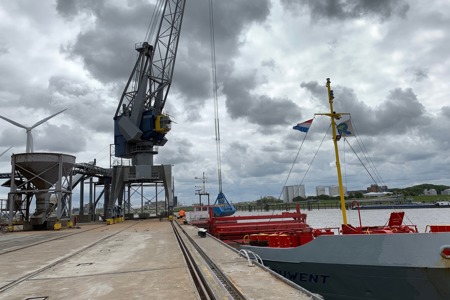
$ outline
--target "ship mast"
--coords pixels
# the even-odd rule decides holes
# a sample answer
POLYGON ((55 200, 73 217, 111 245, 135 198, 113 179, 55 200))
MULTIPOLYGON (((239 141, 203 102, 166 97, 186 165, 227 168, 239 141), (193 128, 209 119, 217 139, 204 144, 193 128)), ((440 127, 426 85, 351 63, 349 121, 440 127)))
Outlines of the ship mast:
POLYGON ((336 130, 336 124, 335 120, 339 120, 342 115, 349 115, 349 113, 336 113, 333 108, 333 101, 334 97, 333 90, 331 90, 331 82, 328 77, 326 85, 328 94, 330 109, 330 113, 324 114, 316 114, 319 115, 325 115, 331 117, 331 124, 333 140, 335 152, 336 165, 338 180, 341 207, 343 222, 343 224, 347 225, 347 221, 345 201, 344 192, 342 181, 342 179, 339 156, 337 140, 338 141, 336 130))

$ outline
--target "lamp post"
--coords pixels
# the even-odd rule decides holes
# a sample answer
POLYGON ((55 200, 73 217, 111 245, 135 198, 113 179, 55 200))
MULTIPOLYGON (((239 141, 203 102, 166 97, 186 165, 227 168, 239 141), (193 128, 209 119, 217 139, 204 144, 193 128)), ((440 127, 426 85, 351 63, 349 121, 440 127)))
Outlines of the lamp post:
MULTIPOLYGON (((203 172, 203 176, 201 178, 199 177, 195 177, 195 179, 200 179, 202 180, 202 184, 201 189, 198 189, 195 190, 197 195, 199 195, 199 203, 200 207, 202 205, 201 200, 202 195, 206 195, 208 198, 208 206, 210 205, 210 201, 209 194, 210 193, 206 192, 206 179, 205 172, 203 172)), ((197 188, 197 186, 195 187, 197 188)))

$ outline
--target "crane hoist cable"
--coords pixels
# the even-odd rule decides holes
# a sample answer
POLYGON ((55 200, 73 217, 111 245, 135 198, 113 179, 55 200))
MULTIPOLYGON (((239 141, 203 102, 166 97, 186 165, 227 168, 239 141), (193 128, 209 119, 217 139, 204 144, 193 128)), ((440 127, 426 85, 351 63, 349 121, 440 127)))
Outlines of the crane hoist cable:
POLYGON ((214 18, 213 11, 212 0, 210 0, 209 3, 210 28, 211 52, 211 62, 213 89, 214 106, 215 122, 215 134, 216 146, 217 164, 218 176, 219 188, 219 192, 222 193, 222 186, 221 165, 221 160, 220 137, 220 133, 219 118, 218 107, 217 84, 217 72, 215 54, 215 48, 214 25, 214 18))
POLYGON ((216 200, 212 208, 214 215, 218 217, 225 216, 229 216, 234 214, 236 210, 234 206, 229 203, 222 191, 221 159, 220 138, 219 114, 218 110, 217 81, 217 73, 215 51, 214 23, 213 7, 212 0, 210 0, 209 3, 210 29, 211 51, 212 78, 213 86, 214 107, 215 119, 215 134, 216 142, 217 162, 218 176, 219 188, 219 192, 216 200))
POLYGON ((161 15, 163 10, 164 0, 158 0, 153 11, 148 27, 146 33, 145 37, 143 41, 145 41, 150 43, 154 40, 156 33, 157 28, 158 30, 157 22, 161 19, 161 15))

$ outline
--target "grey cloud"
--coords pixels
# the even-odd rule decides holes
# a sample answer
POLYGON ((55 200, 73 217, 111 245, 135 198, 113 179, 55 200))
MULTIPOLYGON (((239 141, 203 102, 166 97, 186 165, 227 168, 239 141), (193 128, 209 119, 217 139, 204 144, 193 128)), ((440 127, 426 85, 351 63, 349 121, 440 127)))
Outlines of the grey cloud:
POLYGON ((328 48, 331 51, 329 52, 333 52, 339 47, 339 43, 337 39, 335 38, 332 39, 327 42, 328 48))
POLYGON ((186 99, 186 102, 201 103, 212 96, 212 85, 210 65, 200 64, 193 64, 190 59, 178 59, 176 63, 173 79, 173 88, 183 94, 186 99))
MULTIPOLYGON (((90 1, 77 1, 73 3, 65 3, 68 1, 58 1, 56 10, 63 16, 69 18, 79 14, 88 12, 95 17, 94 27, 79 34, 76 41, 61 48, 71 56, 80 57, 83 61, 86 69, 96 78, 105 83, 116 82, 124 82, 129 74, 134 63, 133 47, 135 42, 139 42, 142 37, 137 33, 145 33, 154 6, 141 2, 130 2, 126 10, 105 2, 94 4, 90 1)), ((185 96, 186 101, 193 101, 201 102, 210 97, 212 88, 207 88, 211 81, 209 14, 207 4, 203 1, 187 1, 185 11, 177 61, 174 77, 173 85, 179 92, 185 96)), ((269 14, 270 8, 269 1, 262 1, 256 0, 243 2, 235 0, 214 2, 214 11, 219 12, 214 15, 215 44, 217 65, 222 65, 226 68, 234 67, 231 63, 232 57, 238 53, 240 43, 239 39, 241 32, 254 22, 263 22, 269 14)))
POLYGON ((436 151, 436 157, 440 157, 437 153, 446 153, 450 145, 450 106, 442 106, 439 114, 432 118, 430 123, 420 127, 419 126, 418 133, 425 145, 428 153, 430 152, 430 150, 436 151), (429 145, 433 145, 433 147, 429 147, 429 145))
MULTIPOLYGON (((35 89, 29 88, 24 90, 19 99, 19 103, 25 107, 28 108, 36 108, 38 109, 43 108, 44 110, 48 110, 47 109, 51 110, 50 103, 51 105, 50 95, 48 91, 48 90, 36 88, 35 89)), ((59 106, 58 109, 60 108, 59 106)))
POLYGON ((62 16, 71 19, 77 15, 84 12, 84 13, 95 12, 100 12, 104 6, 105 1, 103 0, 89 1, 91 0, 69 0, 71 1, 63 0, 56 0, 56 11, 62 16))
POLYGON ((40 151, 55 151, 65 153, 71 153, 75 154, 85 150, 89 137, 87 137, 87 131, 75 126, 71 126, 64 124, 57 126, 51 124, 47 124, 33 136, 34 140, 34 148, 40 151))
POLYGON ((291 124, 292 120, 296 120, 301 117, 301 115, 299 107, 289 99, 276 98, 272 98, 265 95, 262 95, 257 98, 253 100, 252 106, 251 113, 248 117, 248 121, 264 126, 269 126, 291 124))
POLYGON ((101 36, 98 32, 88 32, 79 35, 77 40, 74 44, 65 46, 62 51, 67 53, 74 58, 79 57, 83 60, 85 68, 97 79, 105 83, 115 82, 124 82, 130 74, 134 64, 133 59, 134 46, 136 39, 133 39, 124 32, 117 32, 114 36, 108 35, 101 36))
MULTIPOLYGON (((0 125, 3 129, 3 131, 0 131, 0 140, 2 146, 7 147, 14 146, 11 150, 13 152, 25 152, 26 148, 26 133, 25 129, 19 128, 7 122, 0 118, 0 125)), ((20 120, 13 120, 16 121, 20 123, 20 120)), ((24 124, 27 125, 29 124, 24 124)))
MULTIPOLYGON (((254 200, 256 195, 277 195, 305 134, 292 130, 292 124, 312 117, 309 112, 328 112, 325 79, 316 76, 334 64, 334 78, 344 71, 347 75, 345 81, 368 91, 364 93, 331 82, 336 95, 335 110, 351 113, 359 134, 376 163, 384 161, 384 172, 392 177, 388 185, 394 185, 400 177, 405 184, 418 179, 417 170, 422 170, 420 177, 433 172, 429 178, 442 178, 447 181, 445 169, 439 166, 450 161, 445 154, 450 144, 450 107, 445 106, 435 115, 446 99, 436 79, 445 80, 449 45, 447 36, 448 18, 441 3, 429 3, 398 1, 317 1, 295 0, 282 2, 286 11, 303 13, 301 18, 277 18, 281 2, 271 1, 275 9, 271 15, 269 1, 215 1, 215 34, 220 100, 226 98, 226 112, 236 120, 228 129, 226 117, 222 126, 224 183, 234 182, 223 187, 232 200, 254 200), (283 95, 259 92, 266 76, 276 76, 278 71, 287 89, 283 95), (266 33, 283 31, 280 36, 271 36, 280 42, 266 44, 263 49, 248 49, 260 36, 251 36, 247 42, 248 29, 266 33), (281 70, 280 65, 291 67, 284 59, 291 59, 301 79, 297 79, 297 87, 303 79, 299 95, 292 88, 293 82, 286 76, 289 70, 281 70), (245 57, 253 50, 256 65, 249 67, 245 57), (414 90, 394 88, 406 81, 413 85, 414 90), (426 97, 430 109, 429 118, 421 102, 426 97), (359 18, 364 18, 365 27, 351 26, 359 18), (287 93, 301 97, 302 103, 285 97, 287 93), (309 15, 313 23, 321 22, 323 26, 307 25, 309 15), (380 96, 376 87, 391 90, 380 96), (354 77, 365 73, 364 83, 354 77), (289 56, 292 51, 300 51, 293 60, 289 56), (245 126, 245 130, 235 131, 238 125, 245 126), (424 163, 433 170, 425 171, 424 163), (229 145, 230 139, 240 142, 229 145), (401 149, 408 150, 403 158, 401 149), (370 105, 377 98, 377 106, 370 105), (344 27, 342 21, 350 21, 344 27)), ((51 1, 6 1, 1 5, 12 19, 25 21, 8 25, 0 38, 0 67, 5 75, 0 80, 0 108, 30 124, 61 109, 70 107, 65 113, 35 131, 35 148, 42 150, 71 152, 75 149, 95 149, 112 141, 112 120, 118 101, 116 93, 121 93, 135 60, 134 44, 143 38, 155 1, 93 1, 87 0, 51 1), (50 57, 39 46, 54 47, 55 42, 61 44, 60 51, 73 61, 50 57), (33 37, 22 51, 12 50, 24 36, 33 37), (80 61, 87 72, 76 72, 80 61), (17 65, 19 52, 26 61, 17 65)), ((169 141, 154 160, 176 165, 174 175, 178 182, 181 178, 186 181, 183 201, 195 198, 193 174, 200 176, 205 169, 215 187, 217 182, 211 102, 212 98, 208 3, 203 0, 187 0, 186 9, 171 92, 166 107, 177 122, 168 136, 169 141), (192 161, 198 168, 192 173, 192 161)), ((319 153, 308 176, 306 187, 311 189, 315 183, 327 185, 335 181, 335 169, 329 166, 334 159, 319 153)), ((14 145, 13 152, 25 151, 25 131, 0 121, 0 142, 5 150, 5 144, 14 145)), ((293 170, 297 182, 314 154, 315 146, 308 142, 293 170)), ((328 122, 315 122, 321 128, 313 127, 308 136, 314 143, 324 136, 328 122)), ((368 184, 357 174, 350 185, 360 189, 368 184)), ((0 159, 6 170, 10 167, 8 154, 0 159)), ((81 152, 80 156, 90 154, 90 150, 81 152)), ((262 33, 261 39, 271 38, 262 33)), ((271 82, 261 88, 271 87, 271 82)))
POLYGON ((325 88, 325 84, 324 82, 321 86, 317 81, 310 81, 308 82, 302 82, 300 85, 300 87, 304 88, 310 92, 314 98, 319 99, 327 99, 326 94, 327 96, 327 93, 325 88))
MULTIPOLYGON (((182 31, 179 44, 179 48, 173 83, 173 87, 181 93, 189 101, 200 103, 212 97, 211 54, 210 26, 208 5, 202 0, 194 0, 186 3, 185 13, 182 31)), ((252 23, 265 21, 270 11, 270 4, 268 0, 263 1, 255 0, 245 2, 233 0, 233 1, 214 1, 214 23, 215 51, 218 85, 221 86, 223 81, 227 80, 234 69, 233 59, 238 53, 240 45, 240 37, 242 33, 252 23)))
POLYGON ((406 133, 408 129, 412 127, 413 123, 416 126, 421 124, 425 124, 429 122, 428 118, 425 117, 425 107, 418 101, 417 97, 410 88, 405 89, 397 88, 390 91, 385 102, 380 105, 376 114, 380 123, 382 124, 382 128, 389 130, 388 132, 400 134, 402 133, 406 133))
POLYGON ((0 46, 0 55, 6 54, 9 53, 9 48, 7 46, 1 45, 0 46))
POLYGON ((223 88, 223 93, 227 96, 226 105, 227 109, 233 119, 234 118, 243 117, 251 114, 252 103, 251 99, 252 97, 249 92, 251 90, 256 86, 256 80, 254 74, 251 74, 246 76, 242 76, 238 78, 229 77, 224 83, 223 88))
POLYGON ((75 41, 61 47, 61 51, 66 52, 69 57, 80 57, 84 63, 85 68, 90 71, 93 76, 99 80, 106 83, 117 81, 125 81, 131 72, 132 68, 134 64, 135 54, 134 48, 136 43, 143 41, 146 29, 154 6, 140 2, 130 2, 128 7, 125 9, 115 6, 110 3, 106 3, 94 1, 79 1, 66 7, 65 4, 57 8, 58 12, 64 16, 72 16, 87 11, 94 16, 94 27, 80 33, 75 41))
MULTIPOLYGON (((213 1, 214 19, 214 31, 217 56, 226 59, 234 55, 238 50, 240 34, 253 23, 260 23, 265 21, 270 12, 270 1, 266 0, 248 0, 246 1, 233 0, 229 1, 213 1)), ((187 1, 186 8, 185 18, 183 22, 183 32, 182 34, 209 47, 210 41, 209 13, 207 4, 201 0, 187 1)))
MULTIPOLYGON (((352 89, 341 86, 332 87, 335 96, 334 105, 335 111, 351 113, 352 119, 357 125, 358 134, 376 136, 390 134, 394 135, 407 133, 410 129, 419 124, 425 125, 430 123, 430 119, 426 115, 425 108, 420 102, 410 87, 406 89, 397 88, 390 91, 386 98, 380 105, 375 108, 370 107, 358 98, 352 89)), ((317 82, 311 81, 312 82, 302 83, 300 86, 308 90, 315 98, 328 100, 325 87, 320 87, 317 82)))
POLYGON ((300 108, 289 99, 272 97, 265 95, 255 95, 250 92, 257 84, 255 76, 256 72, 245 76, 243 75, 238 78, 233 78, 229 77, 224 83, 223 92, 226 97, 226 106, 229 114, 233 119, 243 118, 254 124, 265 127, 268 133, 270 127, 281 125, 290 124, 301 117, 300 108))
MULTIPOLYGON (((364 102, 358 100, 355 95, 349 92, 351 90, 344 88, 342 94, 343 101, 340 103, 342 107, 347 107, 346 111, 350 112, 354 121, 358 124, 358 128, 359 134, 372 136, 399 135, 411 133, 411 129, 420 124, 424 125, 429 123, 429 119, 426 115, 425 108, 419 101, 416 96, 410 88, 406 89, 397 88, 390 91, 383 102, 381 102, 375 109, 364 104, 364 102)), ((342 93, 337 88, 339 96, 342 93)))
POLYGON ((424 69, 417 68, 413 73, 415 81, 420 82, 428 78, 428 71, 424 69))
POLYGON ((264 177, 268 175, 281 174, 286 170, 287 166, 288 165, 280 163, 274 164, 273 161, 277 154, 265 155, 263 150, 253 148, 247 144, 239 142, 232 142, 225 150, 223 154, 223 158, 222 162, 227 164, 231 169, 233 174, 240 174, 234 177, 244 178, 249 177, 264 177))
POLYGON ((407 76, 409 77, 411 82, 421 82, 429 78, 429 74, 430 72, 428 68, 415 67, 405 68, 406 77, 407 76))
MULTIPOLYGON (((59 126, 55 126, 47 122, 32 130, 33 142, 34 151, 57 151, 70 153, 74 153, 85 150, 86 145, 86 137, 79 128, 69 126, 64 124, 59 126)), ((26 131, 8 123, 9 125, 4 126, 5 130, 0 133, 0 141, 8 141, 8 146, 15 146, 11 151, 18 153, 25 152, 26 144, 26 131)), ((30 124, 27 123, 22 120, 14 120, 25 125, 32 125, 39 120, 37 119, 32 121, 28 120, 30 124)))
POLYGON ((441 111, 442 115, 443 115, 448 118, 450 119, 450 106, 443 106, 441 109, 441 111))
MULTIPOLYGON (((415 170, 424 168, 422 164, 439 165, 441 161, 432 162, 429 158, 438 158, 440 153, 445 152, 450 145, 450 133, 448 129, 450 122, 450 110, 447 106, 441 109, 441 116, 430 117, 411 88, 396 88, 389 91, 383 101, 376 107, 370 107, 356 95, 352 89, 338 85, 333 87, 335 96, 335 110, 341 112, 350 112, 358 137, 358 142, 350 140, 349 141, 360 155, 368 150, 372 153, 370 163, 363 159, 368 166, 375 164, 384 181, 388 182, 390 186, 399 184, 395 177, 402 178, 406 174, 411 177, 415 170), (380 141, 388 141, 381 146, 380 141), (406 165, 398 162, 409 162, 406 165)), ((307 88, 315 97, 325 89, 315 82, 302 83, 302 87, 307 88)), ((356 180, 362 182, 360 174, 356 180)), ((347 158, 347 165, 352 161, 347 158)), ((360 98, 368 97, 361 94, 360 98)), ((364 159, 365 155, 360 157, 364 159)))
POLYGON ((49 79, 49 90, 52 92, 58 92, 62 94, 75 96, 76 97, 84 96, 88 94, 92 90, 87 85, 81 82, 74 81, 74 80, 66 77, 60 76, 54 76, 49 79))
POLYGON ((164 148, 164 152, 157 155, 155 161, 160 164, 172 164, 179 165, 185 163, 189 163, 195 160, 192 150, 194 149, 194 144, 189 140, 185 138, 175 138, 167 137, 170 141, 164 148))
MULTIPOLYGON (((392 22, 387 26, 382 38, 376 46, 377 51, 381 53, 410 53, 402 59, 404 59, 407 67, 403 67, 404 74, 400 74, 396 75, 406 77, 411 82, 422 82, 426 79, 437 76, 441 78, 442 74, 440 68, 449 63, 448 54, 450 51, 449 32, 445 29, 449 27, 450 21, 448 14, 444 13, 445 9, 441 8, 436 10, 420 9, 416 9, 409 14, 407 19, 396 22, 392 22)), ((420 7, 429 5, 421 3, 420 7)))
POLYGON ((274 59, 270 59, 268 60, 262 61, 261 66, 266 67, 267 67, 272 70, 274 70, 276 66, 275 60, 274 59))
POLYGON ((361 0, 357 1, 343 0, 304 0, 300 1, 296 0, 280 0, 285 9, 293 13, 299 13, 309 12, 312 21, 318 21, 324 19, 334 19, 341 20, 361 18, 367 17, 379 19, 381 22, 395 16, 405 17, 409 9, 409 4, 405 1, 379 0, 375 1, 371 0, 361 0))
POLYGON ((69 78, 61 76, 52 76, 49 81, 48 93, 50 94, 49 101, 52 106, 56 106, 62 108, 70 108, 63 114, 71 116, 71 122, 83 128, 89 128, 97 131, 111 133, 113 124, 112 119, 118 100, 114 99, 112 101, 99 95, 99 91, 91 88, 85 83, 69 78))
POLYGON ((80 1, 71 1, 57 0, 56 3, 56 9, 62 16, 67 17, 72 17, 78 14, 80 10, 80 1))

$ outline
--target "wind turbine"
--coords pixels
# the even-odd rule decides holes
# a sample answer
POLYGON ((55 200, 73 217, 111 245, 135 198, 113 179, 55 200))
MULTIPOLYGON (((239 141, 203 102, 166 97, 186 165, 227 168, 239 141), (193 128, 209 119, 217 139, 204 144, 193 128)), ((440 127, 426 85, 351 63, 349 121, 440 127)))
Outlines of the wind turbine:
POLYGON ((33 151, 33 140, 31 132, 31 130, 45 122, 57 115, 63 112, 68 109, 65 109, 48 117, 36 123, 32 126, 28 127, 0 115, 0 118, 4 119, 4 120, 9 122, 14 125, 18 126, 18 127, 26 129, 27 136, 26 149, 26 153, 32 153, 33 151))

